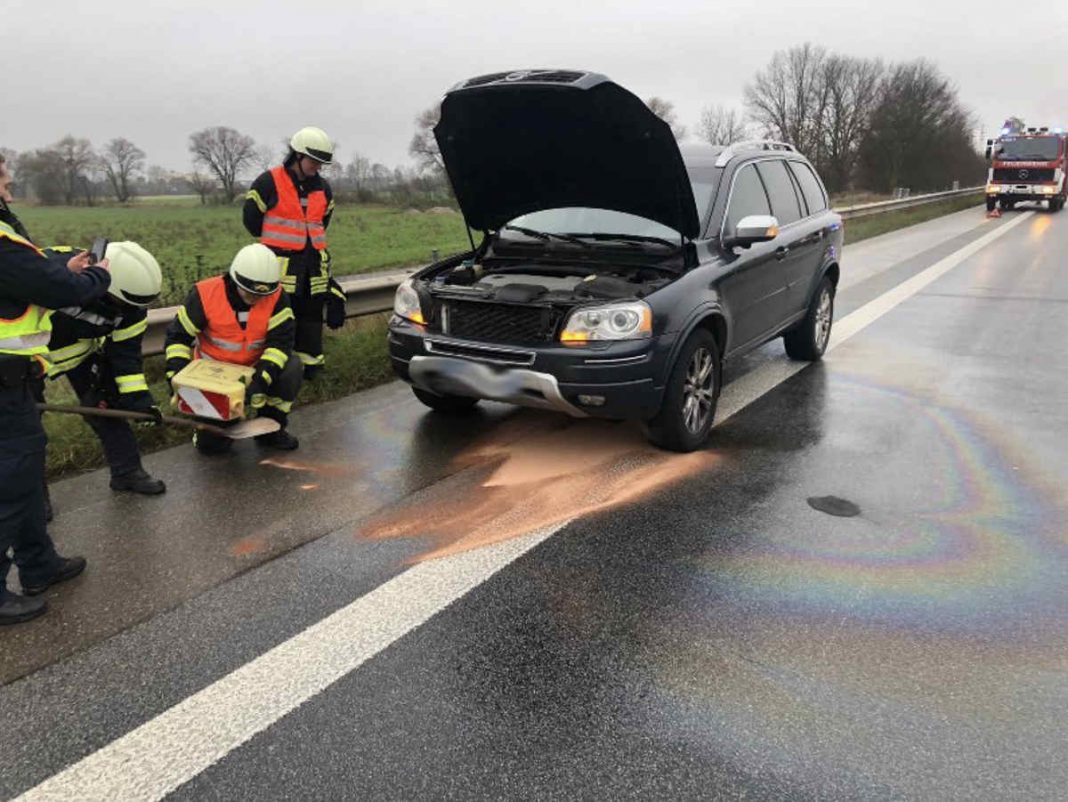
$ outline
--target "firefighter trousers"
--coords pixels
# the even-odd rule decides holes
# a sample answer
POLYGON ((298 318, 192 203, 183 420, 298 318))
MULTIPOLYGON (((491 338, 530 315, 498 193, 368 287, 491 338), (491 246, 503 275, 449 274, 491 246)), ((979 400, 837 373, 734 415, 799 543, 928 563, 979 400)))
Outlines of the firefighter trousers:
MULTIPOLYGON (((134 433, 127 421, 109 418, 85 417, 86 421, 100 441, 113 477, 126 475, 142 468, 140 450, 134 433)), ((87 406, 95 406, 104 399, 112 406, 120 394, 112 379, 105 379, 111 386, 98 389, 92 367, 92 359, 87 359, 66 374, 81 404, 87 406)))
POLYGON ((323 353, 323 322, 324 308, 327 296, 323 293, 315 296, 293 295, 291 299, 296 323, 295 344, 295 352, 305 367, 314 369, 323 365, 325 361, 323 353))
POLYGON ((22 584, 41 584, 53 576, 60 566, 60 560, 46 528, 44 501, 45 451, 46 439, 30 382, 0 387, 0 597, 6 592, 6 579, 12 562, 18 566, 22 584))

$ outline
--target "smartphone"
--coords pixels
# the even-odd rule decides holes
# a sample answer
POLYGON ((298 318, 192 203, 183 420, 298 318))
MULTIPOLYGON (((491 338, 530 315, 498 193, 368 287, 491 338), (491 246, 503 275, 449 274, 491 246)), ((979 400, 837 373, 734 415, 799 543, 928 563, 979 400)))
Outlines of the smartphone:
POLYGON ((89 253, 93 264, 98 263, 104 259, 109 242, 107 238, 100 237, 95 239, 89 253))

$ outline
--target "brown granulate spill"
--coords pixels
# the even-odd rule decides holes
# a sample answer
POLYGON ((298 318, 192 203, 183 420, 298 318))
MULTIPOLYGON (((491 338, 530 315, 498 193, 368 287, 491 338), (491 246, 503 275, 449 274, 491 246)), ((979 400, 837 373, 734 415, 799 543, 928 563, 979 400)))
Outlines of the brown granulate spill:
POLYGON ((251 535, 240 539, 231 546, 230 551, 231 555, 235 557, 243 557, 262 553, 267 550, 267 544, 264 537, 257 535, 251 535))
POLYGON ((266 458, 259 461, 260 465, 275 467, 279 469, 312 473, 317 475, 334 477, 343 476, 353 476, 360 472, 355 466, 332 463, 314 463, 282 458, 266 458))
POLYGON ((709 467, 717 460, 713 453, 673 454, 651 447, 633 427, 597 421, 581 421, 516 440, 507 435, 475 446, 457 457, 456 463, 466 469, 429 489, 406 506, 383 514, 364 527, 358 535, 368 538, 429 537, 435 545, 416 560, 432 559, 496 543, 575 518, 629 502, 709 467))

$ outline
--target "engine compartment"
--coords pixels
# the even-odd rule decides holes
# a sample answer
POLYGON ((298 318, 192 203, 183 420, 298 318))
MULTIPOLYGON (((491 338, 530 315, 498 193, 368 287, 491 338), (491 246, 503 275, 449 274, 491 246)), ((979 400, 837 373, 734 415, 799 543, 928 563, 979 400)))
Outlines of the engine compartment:
POLYGON ((553 265, 549 270, 542 264, 517 265, 513 263, 498 269, 478 263, 458 265, 435 275, 427 282, 431 295, 441 297, 461 297, 501 303, 569 306, 590 302, 639 299, 670 283, 672 277, 663 272, 638 266, 553 265))

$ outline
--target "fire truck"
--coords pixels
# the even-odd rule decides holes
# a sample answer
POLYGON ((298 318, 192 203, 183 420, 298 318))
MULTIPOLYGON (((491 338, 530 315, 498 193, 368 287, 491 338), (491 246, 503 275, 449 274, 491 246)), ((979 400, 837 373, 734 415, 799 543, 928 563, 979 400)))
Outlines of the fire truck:
POLYGON ((987 141, 986 156, 990 164, 986 189, 986 209, 991 212, 998 204, 1004 210, 1011 210, 1019 201, 1045 201, 1050 211, 1059 211, 1066 204, 1066 172, 1068 168, 1068 136, 1062 128, 1026 128, 1018 118, 1010 118, 1003 127, 998 137, 987 141))

